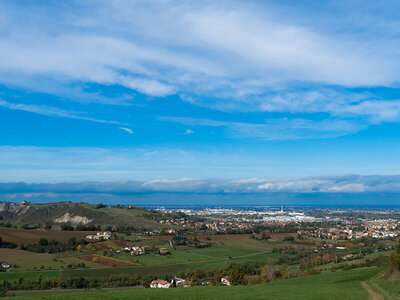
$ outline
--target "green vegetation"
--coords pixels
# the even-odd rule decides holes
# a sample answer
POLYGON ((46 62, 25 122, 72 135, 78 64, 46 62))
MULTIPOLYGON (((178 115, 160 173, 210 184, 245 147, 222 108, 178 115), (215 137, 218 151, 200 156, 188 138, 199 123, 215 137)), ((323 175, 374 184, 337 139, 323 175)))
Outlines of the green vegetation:
POLYGON ((67 300, 80 298, 91 299, 150 299, 328 299, 368 299, 368 294, 359 283, 365 281, 383 270, 379 268, 365 268, 348 271, 340 271, 333 273, 329 272, 317 275, 272 282, 265 284, 247 286, 213 287, 178 288, 162 289, 128 289, 104 291, 61 292, 22 293, 13 299, 17 300, 29 298, 32 299, 52 299, 67 300))
POLYGON ((39 242, 34 244, 29 244, 25 246, 21 245, 20 249, 22 250, 26 250, 32 252, 45 253, 52 253, 63 252, 67 251, 76 250, 78 245, 85 245, 88 243, 83 239, 78 243, 76 239, 77 238, 72 237, 67 243, 63 243, 58 241, 53 240, 49 240, 45 238, 40 238, 39 242))

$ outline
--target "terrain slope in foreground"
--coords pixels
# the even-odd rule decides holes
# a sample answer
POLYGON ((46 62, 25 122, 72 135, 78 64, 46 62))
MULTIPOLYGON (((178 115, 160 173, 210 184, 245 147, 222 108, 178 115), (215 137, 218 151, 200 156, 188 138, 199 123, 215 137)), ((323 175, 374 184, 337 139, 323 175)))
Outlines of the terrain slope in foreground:
POLYGON ((329 272, 316 275, 250 286, 210 287, 177 288, 163 289, 134 289, 69 292, 36 292, 24 294, 27 297, 19 296, 13 299, 50 299, 68 300, 84 298, 88 300, 93 299, 100 299, 104 300, 111 299, 194 299, 369 299, 369 295, 366 290, 362 287, 361 282, 367 281, 372 278, 383 270, 380 268, 365 268, 346 271, 329 272))

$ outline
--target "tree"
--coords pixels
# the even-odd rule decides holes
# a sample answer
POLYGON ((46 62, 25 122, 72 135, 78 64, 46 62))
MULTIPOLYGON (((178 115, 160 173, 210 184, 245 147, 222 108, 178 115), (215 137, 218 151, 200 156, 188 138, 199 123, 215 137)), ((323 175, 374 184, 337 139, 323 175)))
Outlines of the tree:
POLYGON ((244 271, 242 267, 238 265, 233 265, 235 266, 232 266, 228 273, 228 277, 232 285, 239 285, 244 283, 244 271))
POLYGON ((215 285, 219 285, 221 284, 221 280, 222 276, 223 276, 222 271, 221 271, 217 269, 217 270, 214 271, 213 274, 212 284, 215 285))
POLYGON ((395 269, 400 271, 400 242, 399 242, 394 252, 390 258, 390 265, 395 269))
POLYGON ((42 246, 47 246, 49 243, 47 239, 45 238, 40 238, 39 241, 39 245, 42 246))

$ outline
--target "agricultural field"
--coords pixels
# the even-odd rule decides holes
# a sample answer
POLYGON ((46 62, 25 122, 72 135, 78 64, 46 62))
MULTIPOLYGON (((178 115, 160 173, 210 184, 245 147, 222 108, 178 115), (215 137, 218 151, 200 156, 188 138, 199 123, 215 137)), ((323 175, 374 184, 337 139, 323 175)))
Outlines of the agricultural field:
POLYGON ((271 251, 275 248, 284 247, 289 246, 297 248, 302 247, 308 247, 304 245, 297 245, 287 241, 283 241, 285 237, 292 235, 290 234, 278 234, 270 233, 271 239, 267 241, 263 241, 259 240, 251 239, 249 234, 231 235, 220 235, 210 236, 211 240, 215 245, 232 247, 260 251, 271 251))
POLYGON ((13 243, 19 246, 23 244, 35 243, 38 242, 40 238, 45 238, 49 240, 53 239, 62 242, 67 242, 70 238, 75 238, 78 240, 83 239, 89 234, 95 233, 91 231, 66 231, 52 230, 36 229, 32 229, 12 228, 0 227, 0 235, 5 241, 13 243))
MULTIPOLYGON (((80 259, 76 256, 83 254, 78 251, 52 254, 46 253, 38 253, 15 249, 0 248, 0 261, 4 261, 13 265, 13 268, 7 273, 0 272, 0 278, 5 278, 11 273, 28 271, 47 270, 54 270, 68 268, 68 265, 76 265, 80 264, 84 261, 80 259)), ((94 268, 105 267, 104 265, 90 261, 85 261, 86 268, 94 268)))
POLYGON ((223 267, 230 263, 236 263, 248 261, 256 261, 265 262, 271 259, 279 257, 282 254, 267 252, 258 252, 254 250, 247 250, 238 248, 224 247, 210 247, 212 248, 180 250, 170 250, 172 255, 162 256, 155 254, 150 254, 142 256, 132 256, 128 254, 117 257, 123 260, 128 260, 141 265, 130 267, 102 268, 67 270, 62 271, 61 276, 64 278, 70 278, 82 276, 86 278, 93 278, 108 277, 113 274, 127 274, 131 275, 136 274, 141 275, 145 274, 172 275, 189 270, 201 269, 204 270, 211 270, 223 267))
POLYGON ((91 243, 84 249, 80 251, 70 251, 63 253, 36 253, 15 249, 0 249, 0 253, 4 253, 3 260, 16 265, 10 272, 0 273, 0 280, 15 278, 32 278, 34 271, 45 270, 43 271, 58 270, 57 277, 64 278, 70 278, 82 276, 90 278, 108 277, 113 274, 136 274, 140 275, 147 274, 162 274, 175 275, 180 272, 197 269, 210 270, 224 267, 229 264, 250 261, 266 262, 271 259, 277 258, 285 254, 270 252, 276 245, 289 245, 289 242, 275 241, 258 241, 245 236, 236 235, 222 238, 218 237, 212 240, 214 246, 200 249, 190 248, 175 250, 169 247, 168 240, 145 236, 135 236, 136 242, 116 240, 91 243), (116 253, 117 250, 122 248, 128 244, 133 245, 158 245, 158 247, 168 247, 171 254, 163 256, 156 253, 151 253, 139 256, 133 256, 128 253, 116 253), (67 265, 77 265, 85 262, 85 268, 68 268, 67 265), (103 253, 108 253, 106 257, 103 253))
POLYGON ((139 299, 328 299, 352 299, 356 300, 365 299, 369 299, 370 296, 365 288, 361 284, 375 277, 382 272, 382 268, 363 268, 349 271, 326 272, 316 275, 272 282, 264 284, 245 286, 217 287, 203 287, 159 289, 126 289, 110 290, 90 291, 68 292, 63 291, 59 292, 55 291, 17 293, 15 300, 24 299, 51 299, 66 300, 82 298, 89 299, 139 299))
POLYGON ((134 266, 135 264, 131 262, 124 260, 113 258, 103 256, 96 254, 92 254, 94 255, 90 255, 80 256, 76 258, 81 259, 89 262, 93 262, 104 265, 108 265, 116 267, 123 266, 134 266))

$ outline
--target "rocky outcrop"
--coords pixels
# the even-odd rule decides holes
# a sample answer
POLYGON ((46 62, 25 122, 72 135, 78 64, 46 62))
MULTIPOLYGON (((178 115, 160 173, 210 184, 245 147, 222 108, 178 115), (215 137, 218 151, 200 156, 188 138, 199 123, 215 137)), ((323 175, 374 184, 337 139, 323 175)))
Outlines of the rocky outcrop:
POLYGON ((76 225, 81 224, 85 225, 90 223, 92 220, 84 216, 73 216, 71 215, 67 212, 62 216, 56 219, 54 219, 54 223, 68 223, 72 225, 76 225))

